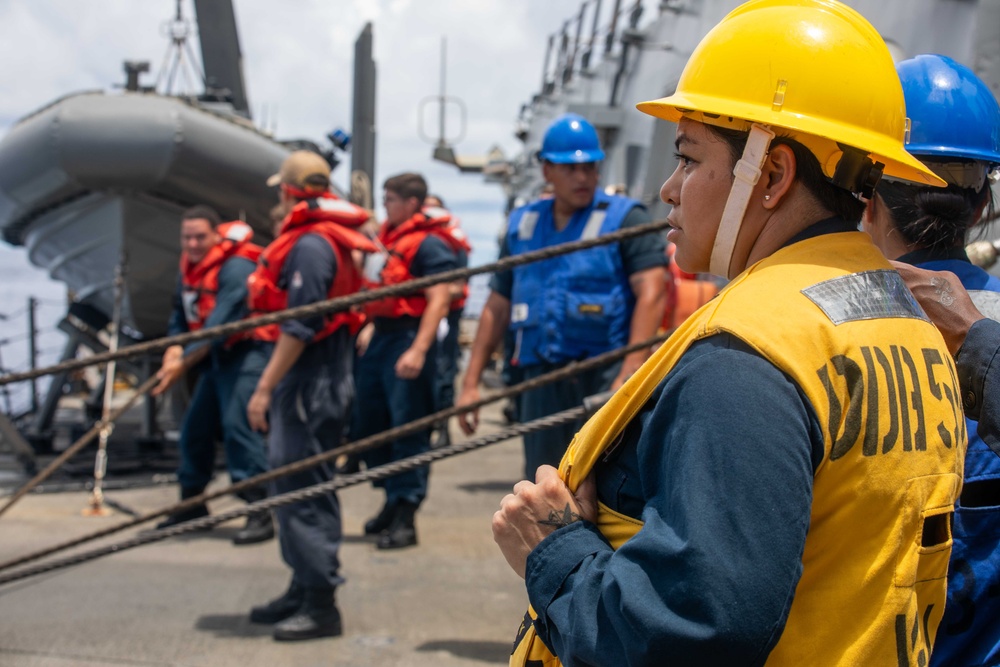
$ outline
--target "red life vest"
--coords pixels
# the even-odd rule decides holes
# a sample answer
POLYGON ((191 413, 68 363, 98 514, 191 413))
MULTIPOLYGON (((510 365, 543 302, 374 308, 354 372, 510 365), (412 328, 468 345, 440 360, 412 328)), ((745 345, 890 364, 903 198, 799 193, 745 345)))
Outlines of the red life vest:
MULTIPOLYGON (((223 239, 211 248, 199 262, 191 263, 186 253, 182 251, 180 261, 181 285, 181 295, 184 316, 190 331, 196 331, 203 328, 205 321, 215 308, 219 288, 218 277, 222 267, 227 260, 233 257, 241 257, 256 263, 262 251, 261 247, 250 242, 253 236, 253 231, 250 226, 240 220, 219 224, 216 231, 223 239)), ((260 332, 255 329, 235 334, 227 339, 226 346, 230 346, 239 341, 253 338, 261 339, 260 332)))
MULTIPOLYGON (((344 296, 359 291, 363 282, 359 267, 351 253, 355 250, 370 253, 376 252, 376 247, 365 235, 355 229, 368 220, 368 214, 364 209, 327 193, 320 197, 299 202, 283 221, 278 236, 261 254, 255 272, 248 278, 248 300, 251 310, 256 314, 285 310, 288 306, 287 285, 280 284, 282 268, 292 248, 303 235, 314 234, 324 238, 330 245, 337 260, 337 271, 326 298, 344 296)), ((327 314, 326 326, 314 337, 313 342, 320 340, 342 326, 347 326, 353 335, 364 324, 364 314, 358 309, 327 314)), ((276 340, 280 334, 279 324, 262 327, 266 340, 276 340)))
MULTIPOLYGON (((455 252, 462 250, 468 253, 471 249, 462 232, 451 225, 451 216, 445 209, 428 207, 394 228, 389 228, 387 222, 382 225, 378 238, 387 253, 377 283, 368 281, 369 287, 380 287, 398 284, 414 278, 410 270, 412 262, 422 243, 430 234, 444 241, 455 252)), ((426 308, 427 303, 423 290, 410 295, 387 298, 367 304, 365 310, 370 317, 398 318, 403 316, 420 317, 426 308)), ((456 301, 463 303, 468 290, 467 285, 465 295, 456 301)))
MULTIPOLYGON (((471 244, 461 228, 457 217, 452 216, 449 224, 446 228, 447 232, 454 236, 457 243, 464 244, 460 247, 468 254, 472 252, 471 244)), ((463 290, 461 296, 454 298, 450 305, 450 310, 463 310, 470 292, 469 284, 467 280, 463 283, 463 290)), ((444 209, 424 209, 429 212, 433 211, 440 211, 444 209)), ((432 215, 429 217, 436 217, 432 215)))
POLYGON ((674 260, 675 246, 670 242, 666 252, 670 262, 667 274, 667 303, 661 325, 662 329, 668 331, 680 326, 686 319, 703 305, 712 299, 719 291, 719 286, 709 280, 702 280, 695 274, 682 271, 676 264, 674 260))

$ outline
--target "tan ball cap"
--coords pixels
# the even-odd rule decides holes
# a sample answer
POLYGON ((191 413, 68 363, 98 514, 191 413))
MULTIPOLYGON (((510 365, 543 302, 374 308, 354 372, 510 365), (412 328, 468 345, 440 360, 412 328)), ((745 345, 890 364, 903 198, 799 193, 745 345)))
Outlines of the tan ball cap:
POLYGON ((316 153, 306 150, 299 150, 291 153, 283 162, 278 173, 274 174, 267 179, 267 185, 272 187, 283 184, 298 188, 303 188, 307 185, 307 181, 310 177, 321 176, 329 183, 331 172, 330 167, 326 160, 316 153))

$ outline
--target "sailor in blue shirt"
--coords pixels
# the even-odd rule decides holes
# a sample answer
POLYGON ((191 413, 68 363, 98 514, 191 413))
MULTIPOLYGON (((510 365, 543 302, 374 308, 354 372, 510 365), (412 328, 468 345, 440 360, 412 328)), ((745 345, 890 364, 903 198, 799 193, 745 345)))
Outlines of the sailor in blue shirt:
MULTIPOLYGON (((920 55, 896 64, 912 126, 906 148, 949 184, 942 189, 890 181, 881 181, 864 214, 864 228, 888 258, 932 270, 946 270, 955 273, 980 310, 993 318, 1000 316, 1000 279, 971 263, 964 248, 991 200, 991 184, 1000 174, 1000 108, 990 88, 967 67, 943 55, 920 55)), ((949 566, 948 599, 930 663, 931 667, 995 664, 1000 660, 1000 476, 1000 457, 976 433, 976 421, 968 420, 969 441, 964 466, 964 485, 953 520, 954 545, 949 566)))
MULTIPOLYGON (((463 280, 452 284, 451 291, 453 297, 447 317, 447 330, 442 338, 440 333, 437 358, 437 373, 435 393, 436 397, 436 410, 443 410, 453 405, 455 396, 455 381, 458 370, 458 361, 460 354, 459 342, 460 324, 468 292, 468 282, 463 280)), ((432 446, 437 447, 447 446, 451 443, 447 421, 437 424, 435 437, 432 446)), ((455 250, 456 268, 468 268, 468 253, 463 249, 455 250)), ((428 194, 424 203, 425 207, 433 207, 447 209, 439 195, 428 194)), ((454 216, 449 227, 455 233, 462 233, 458 226, 458 221, 454 216)))
MULTIPOLYGON (((441 283, 412 294, 389 297, 366 305, 365 311, 371 319, 371 327, 359 336, 359 354, 354 375, 358 394, 351 425, 351 440, 357 440, 426 417, 434 412, 438 346, 436 338, 441 321, 446 317, 452 300, 450 283, 441 283)), ((384 185, 386 218, 377 238, 385 252, 369 258, 368 279, 379 286, 390 286, 457 268, 458 241, 447 229, 450 217, 444 209, 424 208, 427 191, 426 180, 417 173, 403 173, 387 179, 384 185)), ((380 512, 364 524, 364 534, 376 536, 378 549, 402 548, 417 545, 415 515, 428 493, 429 469, 425 466, 374 483, 385 489, 386 499, 380 512)), ((430 450, 430 429, 395 438, 389 445, 364 452, 364 460, 370 469, 430 450)))
POLYGON ((902 262, 892 262, 924 310, 941 332, 955 359, 962 396, 963 407, 966 417, 977 422, 976 435, 1000 458, 1000 321, 987 317, 977 309, 958 276, 951 272, 918 268, 902 262))
MULTIPOLYGON (((246 408, 251 426, 270 435, 269 459, 274 469, 324 453, 340 445, 347 426, 353 395, 353 337, 361 317, 350 312, 337 312, 284 320, 273 334, 277 343, 246 408)), ((354 237, 368 243, 360 233, 342 227, 343 219, 366 217, 365 212, 329 194, 330 167, 321 156, 305 151, 293 152, 268 184, 281 186, 281 204, 288 210, 277 238, 264 252, 250 286, 251 306, 264 311, 303 306, 346 295, 361 286, 360 272, 352 260, 353 246, 345 240, 354 237), (269 303, 266 296, 276 292, 285 296, 269 303)), ((331 492, 276 509, 282 557, 293 573, 286 593, 250 611, 250 622, 274 625, 274 639, 291 642, 342 634, 341 614, 335 604, 335 590, 344 581, 339 572, 339 550, 342 534, 340 504, 336 493, 331 492)), ((275 495, 331 481, 335 464, 328 462, 271 481, 275 495)))
MULTIPOLYGON (((483 309, 457 406, 479 401, 479 381, 483 370, 509 326, 515 336, 510 362, 521 370, 526 381, 573 362, 653 337, 662 320, 666 300, 665 237, 653 234, 545 260, 494 275, 489 296, 483 309)), ((604 158, 595 128, 582 116, 567 114, 555 120, 546 133, 540 154, 545 180, 553 186, 553 196, 514 210, 501 245, 501 258, 596 236, 650 221, 644 207, 635 200, 598 191, 598 162, 604 158)), ((649 349, 632 353, 619 365, 591 371, 521 394, 519 411, 522 422, 536 419, 579 405, 585 396, 619 386, 649 357, 649 349)), ((539 465, 556 465, 580 423, 571 423, 524 436, 525 478, 532 479, 539 465)), ((466 434, 474 431, 478 423, 478 413, 470 412, 458 420, 466 434)))
MULTIPOLYGON (((214 473, 217 436, 220 432, 231 482, 236 483, 263 473, 268 469, 264 438, 249 427, 244 408, 268 359, 272 345, 250 332, 232 337, 198 341, 183 347, 175 345, 165 351, 158 384, 152 395, 161 395, 190 369, 197 368, 200 374, 184 416, 179 442, 180 460, 177 474, 182 500, 202 494, 214 473)), ((180 272, 167 334, 173 335, 241 320, 248 316, 246 279, 253 271, 260 248, 248 242, 253 233, 248 226, 238 221, 223 224, 216 211, 206 206, 196 206, 184 212, 181 223, 182 256, 180 272)), ((234 536, 234 544, 250 544, 271 539, 274 532, 269 512, 250 515, 245 527, 234 536)), ((171 515, 156 527, 164 528, 209 514, 204 504, 171 515)), ((249 503, 267 497, 263 488, 244 490, 238 495, 249 503)))

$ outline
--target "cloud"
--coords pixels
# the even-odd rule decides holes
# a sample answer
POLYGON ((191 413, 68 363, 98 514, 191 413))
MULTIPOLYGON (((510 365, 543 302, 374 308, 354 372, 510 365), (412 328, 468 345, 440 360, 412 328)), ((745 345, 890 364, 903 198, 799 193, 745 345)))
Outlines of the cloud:
MULTIPOLYGON (((518 108, 538 90, 547 37, 578 11, 580 0, 478 0, 469 3, 446 0, 354 0, 345 3, 317 0, 277 3, 272 0, 234 0, 248 96, 255 117, 276 128, 279 138, 304 137, 319 141, 334 127, 350 127, 354 41, 368 20, 373 23, 377 79, 377 185, 393 173, 411 169, 427 174, 433 188, 456 206, 469 204, 467 211, 458 211, 475 236, 492 239, 502 222, 503 196, 499 187, 430 160, 432 145, 420 139, 417 124, 421 102, 439 94, 441 39, 447 38, 447 94, 461 98, 468 110, 464 139, 455 149, 461 154, 480 154, 499 144, 509 156, 520 148, 512 133, 518 108), (495 214, 483 212, 492 204, 495 214)), ((36 0, 0 4, 0 61, 19 65, 0 69, 0 135, 16 119, 71 91, 109 87, 124 82, 123 59, 149 59, 155 74, 167 50, 166 28, 174 12, 174 0, 102 0, 98 3, 75 0, 36 0)), ((427 125, 436 132, 436 108, 426 106, 427 125)), ((338 183, 347 183, 346 163, 334 175, 338 183)), ((193 18, 193 1, 184 0, 183 13, 193 18)), ((451 112, 450 134, 458 131, 458 115, 451 112)), ((196 37, 191 46, 200 56, 196 37)))

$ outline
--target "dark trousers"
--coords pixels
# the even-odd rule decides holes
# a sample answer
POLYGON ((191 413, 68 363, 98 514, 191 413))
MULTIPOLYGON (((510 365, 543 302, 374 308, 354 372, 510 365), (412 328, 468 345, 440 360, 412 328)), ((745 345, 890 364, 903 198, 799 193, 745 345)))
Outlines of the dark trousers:
POLYGON ((447 319, 449 330, 447 336, 438 343, 436 393, 437 399, 436 412, 453 406, 455 399, 455 378, 458 372, 459 344, 459 331, 462 309, 450 310, 447 319))
MULTIPOLYGON (((549 416, 555 413, 582 405, 584 398, 608 389, 621 368, 620 363, 610 367, 595 369, 521 394, 519 409, 521 423, 549 416)), ((575 434, 583 425, 583 420, 576 420, 565 424, 524 435, 525 479, 534 481, 537 468, 542 465, 558 466, 565 451, 575 434)), ((538 364, 522 368, 523 380, 531 380, 543 374, 561 368, 566 364, 538 364)))
POLYGON ((214 353, 199 377, 182 424, 179 444, 180 462, 177 477, 182 488, 198 490, 204 488, 213 477, 217 437, 220 431, 227 465, 231 480, 235 483, 267 471, 266 445, 263 436, 250 428, 247 418, 246 406, 270 355, 271 344, 243 342, 233 351, 214 353))
MULTIPOLYGON (((365 354, 357 359, 355 371, 357 394, 351 429, 352 441, 425 417, 435 411, 436 344, 431 346, 420 374, 415 379, 402 379, 396 376, 394 368, 399 357, 409 348, 416 336, 416 328, 387 332, 376 330, 365 354)), ((369 469, 430 450, 430 429, 426 429, 364 453, 363 457, 369 469)), ((425 466, 374 483, 385 488, 387 503, 403 500, 419 505, 427 495, 429 468, 425 466)))
MULTIPOLYGON (((307 347, 303 355, 274 391, 269 413, 270 445, 270 463, 274 468, 331 450, 342 443, 353 394, 353 338, 343 329, 322 340, 307 347)), ((338 573, 342 526, 339 499, 333 491, 312 499, 284 506, 275 510, 279 525, 279 540, 283 559, 293 571, 294 581, 307 588, 332 588, 344 582, 338 573)), ((280 494, 333 480, 335 464, 331 461, 296 474, 279 478, 271 483, 271 494, 280 494)))

